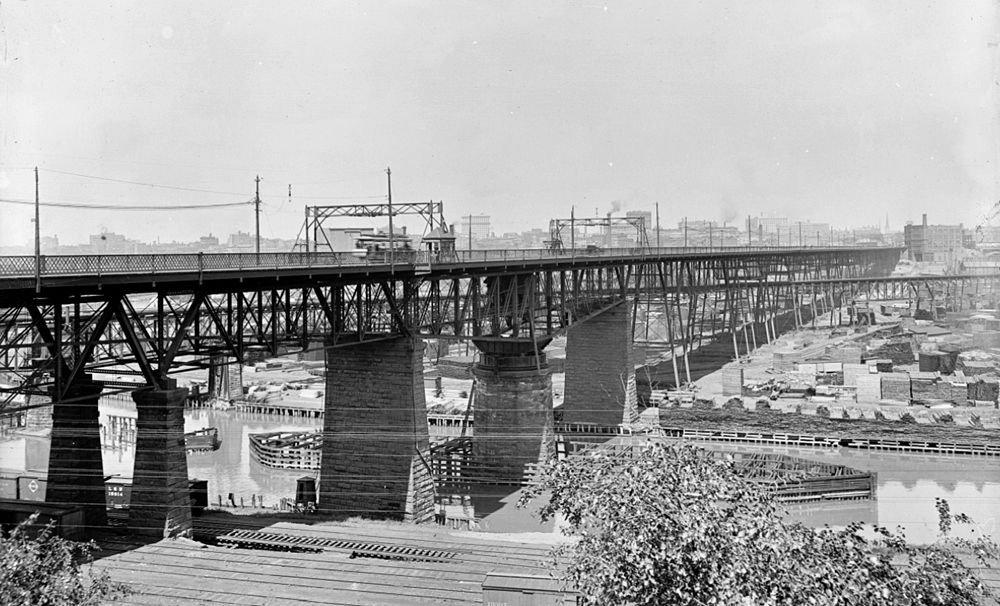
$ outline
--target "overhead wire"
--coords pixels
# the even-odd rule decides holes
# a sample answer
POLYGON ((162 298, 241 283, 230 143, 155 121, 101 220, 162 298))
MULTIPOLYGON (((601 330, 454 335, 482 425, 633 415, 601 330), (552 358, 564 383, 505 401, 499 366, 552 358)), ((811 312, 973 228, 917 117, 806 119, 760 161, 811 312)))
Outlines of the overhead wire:
MULTIPOLYGON (((87 209, 127 211, 189 210, 243 206, 252 204, 253 200, 243 202, 215 203, 192 205, 166 205, 144 206, 133 206, 60 202, 37 202, 38 206, 77 209, 87 209)), ((31 200, 0 198, 0 203, 16 204, 33 206, 37 203, 31 200)))
POLYGON ((89 175, 51 169, 43 169, 49 172, 65 175, 104 181, 135 185, 183 191, 187 191, 220 195, 248 195, 248 192, 233 192, 210 190, 201 189, 150 183, 133 181, 93 175, 89 175))

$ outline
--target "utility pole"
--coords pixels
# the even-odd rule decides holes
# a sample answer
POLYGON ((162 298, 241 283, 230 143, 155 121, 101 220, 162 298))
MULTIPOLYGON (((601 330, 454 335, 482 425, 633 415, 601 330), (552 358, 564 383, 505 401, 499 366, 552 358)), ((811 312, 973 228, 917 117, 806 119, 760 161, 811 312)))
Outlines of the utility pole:
POLYGON ((659 202, 655 203, 656 215, 656 238, 657 248, 660 249, 660 231, 659 208, 659 202))
POLYGON ((255 208, 256 230, 256 254, 258 263, 259 265, 260 245, 260 223, 259 221, 260 207, 259 186, 260 178, 258 174, 255 179, 255 208))
POLYGON ((35 242, 34 252, 35 258, 36 288, 36 292, 40 292, 40 275, 41 271, 40 260, 40 213, 39 190, 39 182, 38 169, 36 165, 34 169, 35 179, 35 216, 34 220, 35 242))
POLYGON ((468 223, 468 245, 470 252, 472 249, 472 219, 473 215, 470 214, 468 217, 469 222, 468 223))
POLYGON ((309 208, 307 204, 304 209, 305 213, 305 221, 304 225, 305 237, 305 251, 306 253, 310 252, 310 243, 309 232, 310 228, 309 221, 309 208))
POLYGON ((571 250, 575 250, 575 206, 571 206, 571 250))
POLYGON ((386 170, 387 176, 388 207, 389 225, 390 262, 390 273, 394 274, 394 242, 393 219, 391 189, 391 170, 388 166, 386 170))
POLYGON ((685 216, 683 221, 684 229, 684 248, 688 247, 688 242, 687 219, 685 216))

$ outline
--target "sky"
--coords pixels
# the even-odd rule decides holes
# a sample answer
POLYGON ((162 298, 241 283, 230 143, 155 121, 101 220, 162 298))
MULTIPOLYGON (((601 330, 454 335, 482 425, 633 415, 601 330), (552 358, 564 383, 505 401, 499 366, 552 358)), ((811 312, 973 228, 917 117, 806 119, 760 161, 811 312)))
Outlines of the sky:
MULTIPOLYGON (((33 208, 10 201, 34 201, 36 167, 41 201, 136 208, 226 204, 250 201, 260 175, 262 237, 295 238, 301 230, 305 206, 384 201, 390 166, 393 201, 443 201, 447 221, 458 224, 469 213, 490 215, 495 233, 547 227, 549 219, 603 215, 612 209, 659 211, 662 226, 674 226, 685 217, 743 225, 748 215, 781 216, 846 228, 885 223, 898 230, 907 221, 973 226, 990 218, 1000 197, 1000 78, 997 74, 1000 5, 996 0, 724 2, 667 1, 351 2, 139 2, 7 0, 0 2, 0 246, 31 243, 33 208)), ((203 235, 254 231, 253 206, 145 211, 42 207, 41 232, 68 244, 87 242, 88 234, 111 231, 144 241, 192 241, 203 235)), ((375 226, 372 218, 329 223, 329 227, 375 226)))

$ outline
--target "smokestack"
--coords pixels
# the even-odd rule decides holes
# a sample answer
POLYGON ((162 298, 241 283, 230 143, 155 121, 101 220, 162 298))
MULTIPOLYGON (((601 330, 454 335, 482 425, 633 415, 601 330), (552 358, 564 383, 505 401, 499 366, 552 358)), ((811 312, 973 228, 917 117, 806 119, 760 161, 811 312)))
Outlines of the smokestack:
POLYGON ((926 213, 922 215, 922 224, 925 228, 928 225, 927 220, 927 215, 926 213))
POLYGON ((611 223, 612 213, 610 210, 607 214, 607 223, 605 243, 605 248, 612 248, 612 233, 611 223))

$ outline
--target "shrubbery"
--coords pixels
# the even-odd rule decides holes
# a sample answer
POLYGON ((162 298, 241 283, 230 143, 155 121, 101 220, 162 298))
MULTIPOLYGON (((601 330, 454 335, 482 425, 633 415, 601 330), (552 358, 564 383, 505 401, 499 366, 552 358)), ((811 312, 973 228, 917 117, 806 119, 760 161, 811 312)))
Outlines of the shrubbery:
POLYGON ((578 539, 555 550, 561 576, 581 593, 585 604, 768 606, 791 604, 881 606, 885 604, 973 606, 990 591, 953 553, 956 546, 974 553, 984 565, 1000 556, 995 543, 984 539, 973 542, 946 538, 953 522, 972 522, 965 516, 951 514, 946 502, 938 501, 942 540, 931 546, 909 546, 902 537, 880 527, 873 527, 875 539, 864 537, 860 523, 841 530, 815 529, 784 521, 782 508, 764 488, 740 476, 731 461, 718 459, 692 446, 651 442, 626 458, 601 450, 545 465, 539 483, 525 490, 521 503, 546 493, 550 496, 539 512, 544 520, 559 515, 566 521, 564 532, 578 539))
POLYGON ((130 591, 125 585, 111 582, 106 572, 96 574, 90 568, 85 572, 80 564, 80 560, 89 560, 96 546, 93 542, 81 543, 65 540, 53 535, 51 525, 36 537, 30 527, 35 522, 37 514, 21 524, 8 534, 0 533, 0 604, 14 606, 93 606, 128 595, 130 591))

